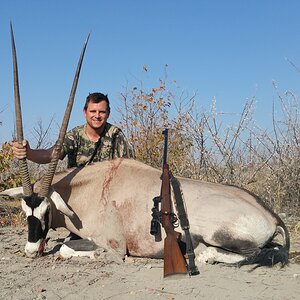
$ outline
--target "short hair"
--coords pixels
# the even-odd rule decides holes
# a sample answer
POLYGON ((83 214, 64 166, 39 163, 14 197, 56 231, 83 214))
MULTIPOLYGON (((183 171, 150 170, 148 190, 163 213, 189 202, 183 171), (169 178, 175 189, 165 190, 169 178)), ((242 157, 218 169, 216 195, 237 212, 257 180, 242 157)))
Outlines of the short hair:
POLYGON ((104 101, 107 103, 107 109, 109 114, 110 112, 110 103, 108 97, 108 96, 98 92, 94 92, 96 93, 91 93, 87 96, 86 101, 84 106, 84 110, 87 110, 88 104, 90 102, 94 103, 98 103, 104 101))

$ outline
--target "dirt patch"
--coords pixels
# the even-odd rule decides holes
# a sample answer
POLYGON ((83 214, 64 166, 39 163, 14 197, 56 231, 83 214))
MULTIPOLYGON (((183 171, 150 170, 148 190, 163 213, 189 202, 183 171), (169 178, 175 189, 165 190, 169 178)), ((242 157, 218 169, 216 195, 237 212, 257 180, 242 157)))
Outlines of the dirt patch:
POLYGON ((0 231, 0 299, 169 299, 298 299, 300 291, 300 265, 292 261, 288 266, 282 269, 276 266, 272 268, 258 268, 251 272, 250 266, 240 268, 230 267, 222 265, 207 265, 197 264, 201 274, 192 278, 170 279, 163 279, 163 260, 129 258, 122 264, 107 264, 103 262, 86 258, 61 259, 58 250, 63 238, 69 233, 64 229, 48 232, 50 237, 45 255, 36 259, 31 259, 24 257, 24 246, 26 242, 27 232, 26 227, 2 227, 0 231))
POLYGON ((51 229, 45 255, 36 259, 29 259, 24 256, 24 248, 27 237, 27 231, 18 201, 1 199, 0 219, 2 222, 0 228, 0 299, 95 299, 197 299, 299 299, 300 289, 300 242, 299 227, 294 220, 287 220, 288 227, 291 234, 291 245, 290 264, 282 269, 277 266, 270 268, 261 267, 253 270, 251 266, 245 266, 239 269, 220 264, 216 265, 197 264, 201 274, 190 278, 163 279, 163 260, 132 258, 127 258, 124 263, 118 264, 114 263, 108 264, 100 260, 92 260, 88 258, 80 258, 62 259, 58 251, 63 239, 69 233, 64 229, 52 230, 51 229), (14 216, 19 216, 14 221, 14 216))

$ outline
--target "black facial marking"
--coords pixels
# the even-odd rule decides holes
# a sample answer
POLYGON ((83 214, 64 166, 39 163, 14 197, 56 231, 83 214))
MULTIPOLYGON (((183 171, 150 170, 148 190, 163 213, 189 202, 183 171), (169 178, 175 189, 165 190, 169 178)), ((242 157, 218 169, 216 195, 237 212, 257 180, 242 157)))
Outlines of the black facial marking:
MULTIPOLYGON (((47 235, 49 228, 49 210, 47 210, 44 216, 44 220, 45 228, 43 231, 41 220, 40 220, 36 217, 32 215, 27 217, 28 229, 28 242, 30 242, 34 243, 41 239, 45 239, 47 235)), ((26 196, 23 198, 27 206, 31 208, 33 214, 34 209, 38 207, 43 202, 45 198, 43 197, 38 196, 37 194, 34 194, 30 196, 26 196)))
POLYGON ((41 239, 43 235, 43 232, 40 220, 34 216, 28 216, 27 220, 28 224, 28 242, 30 242, 34 243, 41 239))
POLYGON ((44 199, 45 198, 41 197, 34 193, 33 195, 29 196, 24 196, 24 198, 23 198, 26 203, 27 206, 33 209, 37 207, 41 204, 44 199))

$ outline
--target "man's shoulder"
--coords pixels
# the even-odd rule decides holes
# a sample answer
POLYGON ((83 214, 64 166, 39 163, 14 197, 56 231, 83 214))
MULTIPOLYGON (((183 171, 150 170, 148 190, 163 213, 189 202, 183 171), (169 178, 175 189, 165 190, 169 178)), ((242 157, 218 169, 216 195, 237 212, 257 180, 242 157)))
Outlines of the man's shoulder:
POLYGON ((78 126, 77 126, 72 129, 68 131, 68 134, 73 135, 79 135, 77 134, 81 135, 84 130, 85 125, 80 125, 78 126))
POLYGON ((66 137, 68 139, 75 140, 73 139, 78 139, 78 137, 83 135, 84 133, 84 129, 85 125, 80 125, 78 126, 77 126, 67 132, 66 137))
POLYGON ((117 126, 107 122, 106 125, 106 135, 110 136, 110 137, 114 136, 114 135, 122 132, 122 130, 118 127, 117 126))

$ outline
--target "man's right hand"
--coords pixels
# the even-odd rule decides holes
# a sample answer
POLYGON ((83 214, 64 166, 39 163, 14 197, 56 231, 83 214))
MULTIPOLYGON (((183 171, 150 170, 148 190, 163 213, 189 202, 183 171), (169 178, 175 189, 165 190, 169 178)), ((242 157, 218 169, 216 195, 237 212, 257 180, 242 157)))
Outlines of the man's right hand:
POLYGON ((27 151, 30 147, 28 142, 27 140, 23 140, 23 143, 21 144, 18 143, 18 141, 12 141, 11 146, 12 144, 12 149, 14 157, 18 159, 22 159, 27 158, 27 151))

